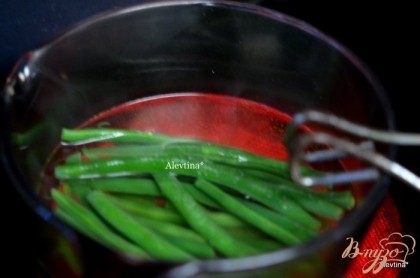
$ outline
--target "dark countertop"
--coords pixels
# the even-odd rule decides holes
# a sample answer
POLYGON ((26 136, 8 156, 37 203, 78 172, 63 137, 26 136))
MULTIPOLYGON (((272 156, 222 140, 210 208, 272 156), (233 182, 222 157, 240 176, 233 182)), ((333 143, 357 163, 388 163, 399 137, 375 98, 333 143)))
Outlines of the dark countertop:
MULTIPOLYGON (((384 84, 394 108, 398 130, 409 132, 420 132, 420 125, 416 111, 420 111, 415 100, 418 93, 418 79, 416 67, 419 63, 419 49, 414 41, 419 31, 415 28, 414 4, 398 4, 392 1, 388 3, 383 2, 375 6, 367 6, 356 1, 336 1, 332 3, 328 1, 298 1, 288 0, 274 1, 261 1, 262 5, 268 6, 305 20, 338 40, 351 49, 366 62, 384 84)), ((79 21, 99 12, 141 2, 133 0, 101 0, 63 2, 50 0, 35 3, 29 0, 14 1, 4 0, 0 4, 0 83, 3 83, 14 62, 25 52, 41 45, 79 21)), ((7 244, 5 253, 9 260, 21 262, 22 267, 14 272, 33 273, 35 263, 32 258, 33 240, 31 215, 0 169, 0 176, 4 190, 3 195, 3 223, 8 223, 4 228, 7 244)), ((420 243, 420 234, 418 225, 417 206, 420 202, 420 194, 398 182, 393 180, 391 191, 400 212, 405 234, 412 234, 420 243)), ((420 147, 414 148, 403 147, 398 154, 398 161, 420 174, 416 158, 420 156, 420 147)), ((419 264, 408 265, 401 277, 420 277, 419 264)), ((409 260, 420 262, 420 249, 409 260)))

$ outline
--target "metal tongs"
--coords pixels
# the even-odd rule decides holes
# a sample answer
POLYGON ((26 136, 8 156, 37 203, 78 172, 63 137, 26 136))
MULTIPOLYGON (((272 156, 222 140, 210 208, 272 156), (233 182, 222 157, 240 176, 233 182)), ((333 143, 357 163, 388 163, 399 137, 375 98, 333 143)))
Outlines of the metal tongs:
POLYGON ((286 131, 286 144, 290 153, 290 173, 293 180, 299 184, 305 186, 346 184, 350 183, 372 181, 379 179, 381 172, 388 173, 416 189, 420 191, 420 178, 412 172, 396 162, 389 159, 375 150, 374 146, 374 142, 384 143, 398 145, 420 145, 420 134, 414 134, 375 130, 346 120, 330 114, 312 110, 296 114, 286 131), (369 165, 366 169, 336 172, 329 172, 322 175, 303 175, 301 171, 302 164, 326 162, 343 158, 347 156, 352 156, 365 162, 369 165), (308 123, 313 123, 365 140, 360 143, 356 143, 352 140, 348 139, 322 131, 312 133, 299 131, 300 127, 308 123), (312 151, 307 149, 315 144, 327 146, 325 149, 312 151))

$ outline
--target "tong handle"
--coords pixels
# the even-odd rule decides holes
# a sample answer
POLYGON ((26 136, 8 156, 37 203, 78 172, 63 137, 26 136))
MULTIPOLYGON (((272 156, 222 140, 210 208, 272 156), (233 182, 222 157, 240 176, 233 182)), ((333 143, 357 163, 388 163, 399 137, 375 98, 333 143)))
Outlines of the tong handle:
POLYGON ((310 110, 295 115, 291 123, 286 130, 286 144, 290 153, 290 173, 292 178, 298 183, 305 186, 310 186, 326 184, 339 184, 375 180, 380 177, 380 171, 385 172, 390 174, 416 189, 420 191, 420 178, 412 172, 401 165, 376 152, 372 147, 374 141, 378 142, 401 145, 410 145, 415 146, 420 145, 420 134, 392 132, 372 129, 343 119, 331 114, 310 110), (302 176, 300 172, 300 165, 301 161, 310 162, 317 162, 340 158, 346 154, 353 156, 372 165, 374 167, 361 170, 327 174, 319 177, 313 176, 302 176), (298 133, 299 126, 307 122, 314 122, 326 126, 331 127, 337 130, 369 140, 358 144, 337 137, 326 133, 320 132, 301 134, 298 133), (305 153, 306 148, 314 143, 327 145, 331 147, 331 150, 318 151, 313 153, 305 153))

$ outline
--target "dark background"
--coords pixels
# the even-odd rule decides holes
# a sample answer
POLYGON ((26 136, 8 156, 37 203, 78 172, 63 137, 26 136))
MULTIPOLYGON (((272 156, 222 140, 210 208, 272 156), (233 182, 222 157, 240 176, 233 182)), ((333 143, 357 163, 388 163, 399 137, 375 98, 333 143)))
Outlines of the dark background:
MULTIPOLYGON (((415 4, 391 1, 381 1, 376 5, 371 1, 350 1, 346 0, 336 1, 265 0, 259 1, 261 5, 273 8, 304 20, 340 41, 358 55, 376 74, 385 86, 394 109, 398 130, 408 132, 420 132, 420 107, 418 103, 420 74, 419 65, 418 25, 415 15, 415 4)), ((99 12, 138 3, 143 1, 127 0, 55 1, 51 0, 38 1, 28 0, 1 0, 0 5, 0 84, 3 84, 15 61, 26 51, 39 47, 58 34, 66 30, 79 21, 99 12)), ((14 276, 35 277, 35 262, 33 258, 35 222, 31 214, 0 169, 0 178, 3 189, 2 194, 2 214, 3 254, 7 258, 2 264, 6 269, 11 268, 14 272, 14 276), (13 267, 14 262, 18 267, 13 267)), ((391 193, 397 203, 404 227, 404 233, 413 235, 420 245, 420 234, 417 222, 419 222, 420 194, 396 181, 392 181, 391 193)), ((404 147, 399 150, 397 160, 419 174, 418 159, 420 152, 420 147, 404 147)), ((415 254, 410 256, 411 263, 401 277, 420 277, 420 247, 418 247, 415 254)))

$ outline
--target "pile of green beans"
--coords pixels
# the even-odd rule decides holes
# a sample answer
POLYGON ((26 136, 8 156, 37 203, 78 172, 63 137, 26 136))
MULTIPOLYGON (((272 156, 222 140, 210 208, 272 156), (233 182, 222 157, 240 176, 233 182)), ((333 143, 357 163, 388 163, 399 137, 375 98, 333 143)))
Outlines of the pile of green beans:
MULTIPOLYGON (((317 191, 296 185, 288 178, 286 162, 271 159, 237 149, 194 139, 176 137, 148 132, 103 128, 72 130, 64 129, 62 133, 63 147, 75 150, 55 167, 55 176, 60 186, 51 190, 57 216, 85 235, 120 253, 142 259, 151 260, 182 261, 222 257, 238 257, 254 255, 305 242, 317 236, 331 220, 339 220, 346 211, 354 206, 355 201, 351 191, 317 191)), ((302 169, 308 172, 315 171, 310 169, 302 169)))

